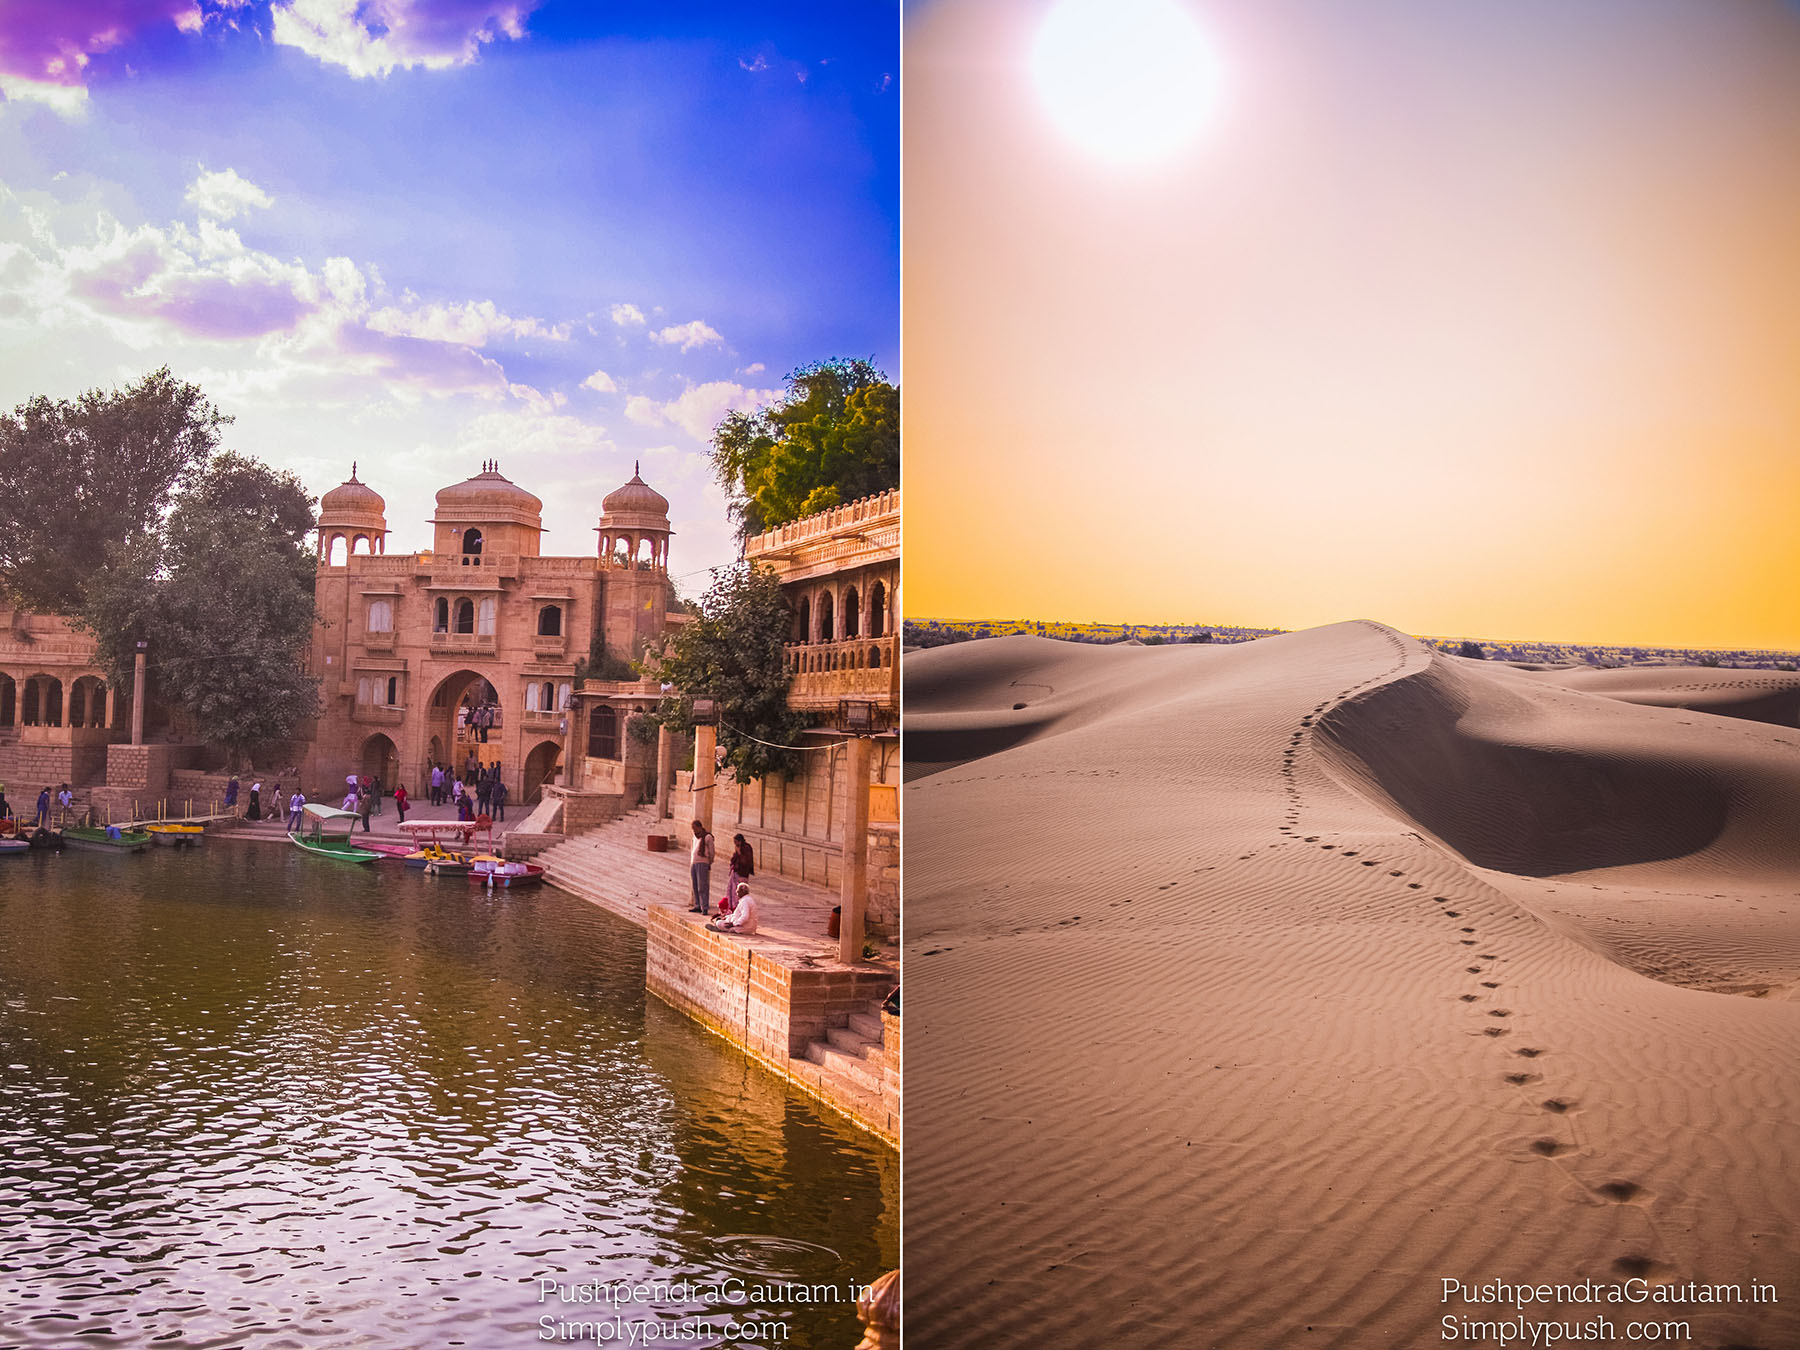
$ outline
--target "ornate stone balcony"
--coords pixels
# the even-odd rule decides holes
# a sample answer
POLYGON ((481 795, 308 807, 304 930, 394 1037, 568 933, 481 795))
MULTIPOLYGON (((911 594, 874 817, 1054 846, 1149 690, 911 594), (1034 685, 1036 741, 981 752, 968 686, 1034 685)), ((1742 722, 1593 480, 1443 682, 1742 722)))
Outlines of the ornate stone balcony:
POLYGON ((495 635, 482 635, 440 632, 434 632, 431 636, 431 645, 433 652, 446 654, 465 653, 481 655, 494 655, 497 650, 497 639, 495 635))
POLYGON ((899 707, 898 636, 890 635, 879 638, 850 639, 832 643, 790 644, 785 651, 792 678, 788 699, 790 707, 806 711, 834 710, 841 699, 869 699, 891 710, 899 707))

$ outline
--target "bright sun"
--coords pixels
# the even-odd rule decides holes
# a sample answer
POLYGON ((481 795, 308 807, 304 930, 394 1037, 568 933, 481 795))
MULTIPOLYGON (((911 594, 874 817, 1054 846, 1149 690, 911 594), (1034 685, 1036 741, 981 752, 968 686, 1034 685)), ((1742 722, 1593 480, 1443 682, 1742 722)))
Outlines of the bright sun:
POLYGON ((1038 31, 1030 63, 1037 88, 1057 127, 1084 150, 1117 163, 1144 164, 1168 157, 1194 138, 1216 106, 1219 82, 1216 58, 1207 37, 1181 0, 1058 0, 1038 31))

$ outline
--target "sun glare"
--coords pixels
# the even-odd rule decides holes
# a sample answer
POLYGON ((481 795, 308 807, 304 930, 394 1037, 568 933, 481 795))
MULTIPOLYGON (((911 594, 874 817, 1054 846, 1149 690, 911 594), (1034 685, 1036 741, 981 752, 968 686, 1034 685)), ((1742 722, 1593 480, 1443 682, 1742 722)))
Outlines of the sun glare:
POLYGON ((1196 136, 1216 105, 1219 81, 1216 57, 1204 31, 1181 0, 1059 0, 1042 24, 1033 47, 1031 65, 1036 86, 1053 121, 1070 140, 1096 156, 1121 164, 1144 164, 1168 158, 1196 136))

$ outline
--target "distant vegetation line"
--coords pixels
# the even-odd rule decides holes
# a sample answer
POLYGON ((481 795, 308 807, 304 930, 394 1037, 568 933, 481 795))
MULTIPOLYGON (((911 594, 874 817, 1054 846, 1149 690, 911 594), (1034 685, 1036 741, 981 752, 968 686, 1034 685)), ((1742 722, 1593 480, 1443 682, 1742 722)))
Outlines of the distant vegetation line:
MULTIPOLYGON (((1800 653, 1773 650, 1679 648, 1414 636, 1445 654, 1533 665, 1584 665, 1607 668, 1641 665, 1694 665, 1724 668, 1793 671, 1800 667, 1800 653)), ((1003 619, 962 621, 907 620, 903 627, 903 642, 908 649, 922 649, 979 639, 1022 634, 1099 645, 1133 642, 1145 645, 1192 643, 1238 643, 1275 635, 1289 630, 1209 624, 1159 625, 1069 623, 1003 619)))

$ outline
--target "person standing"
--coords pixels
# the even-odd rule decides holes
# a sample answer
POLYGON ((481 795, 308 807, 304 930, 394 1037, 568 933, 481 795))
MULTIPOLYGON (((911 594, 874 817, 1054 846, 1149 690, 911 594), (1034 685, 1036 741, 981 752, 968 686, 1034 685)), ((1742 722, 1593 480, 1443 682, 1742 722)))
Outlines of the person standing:
POLYGON ((286 800, 283 794, 281 782, 277 781, 273 786, 269 794, 268 816, 272 822, 278 822, 283 814, 283 804, 286 800))
POLYGON ((690 848, 690 876, 694 904, 689 912, 705 915, 710 911, 710 869, 715 857, 714 837, 701 821, 696 819, 692 823, 693 841, 690 848))
POLYGON ((430 803, 435 806, 441 806, 443 802, 444 776, 442 765, 434 761, 432 767, 430 781, 430 803))
MULTIPOLYGON (((255 780, 251 786, 249 798, 249 804, 244 817, 250 821, 260 821, 262 817, 261 802, 261 793, 262 785, 260 780, 255 780)), ((272 814, 277 808, 272 805, 272 814)))
POLYGON ((355 809, 360 817, 364 834, 370 832, 370 819, 373 803, 374 795, 368 786, 364 786, 359 789, 355 799, 356 803, 355 809))
POLYGON ((404 783, 396 785, 393 796, 397 811, 399 824, 404 825, 408 806, 408 796, 404 783))
POLYGON ((301 826, 306 799, 302 791, 297 787, 288 802, 290 831, 298 832, 301 826))
POLYGON ((721 906, 722 910, 734 906, 744 883, 754 874, 754 854, 744 835, 740 833, 734 835, 734 849, 730 859, 726 899, 729 903, 721 906))
POLYGON ((479 739, 482 744, 488 743, 490 733, 493 723, 493 709, 491 704, 484 704, 478 713, 478 722, 480 734, 479 739))
POLYGON ((42 790, 37 801, 35 825, 40 828, 48 828, 52 796, 50 787, 46 785, 42 790))
POLYGON ((476 790, 476 797, 479 811, 484 814, 489 813, 492 787, 492 781, 484 769, 478 779, 476 790))
POLYGON ((69 812, 72 808, 73 796, 68 785, 65 781, 61 786, 57 797, 57 801, 64 822, 66 825, 69 812))
POLYGON ((375 774, 368 785, 373 800, 372 813, 377 816, 382 815, 382 805, 383 787, 380 774, 375 774))
POLYGON ((494 818, 498 821, 505 821, 505 803, 507 791, 503 781, 496 774, 491 787, 490 796, 494 818))
POLYGON ((235 813, 240 791, 240 783, 237 775, 232 774, 226 787, 224 801, 224 806, 227 813, 235 813))

